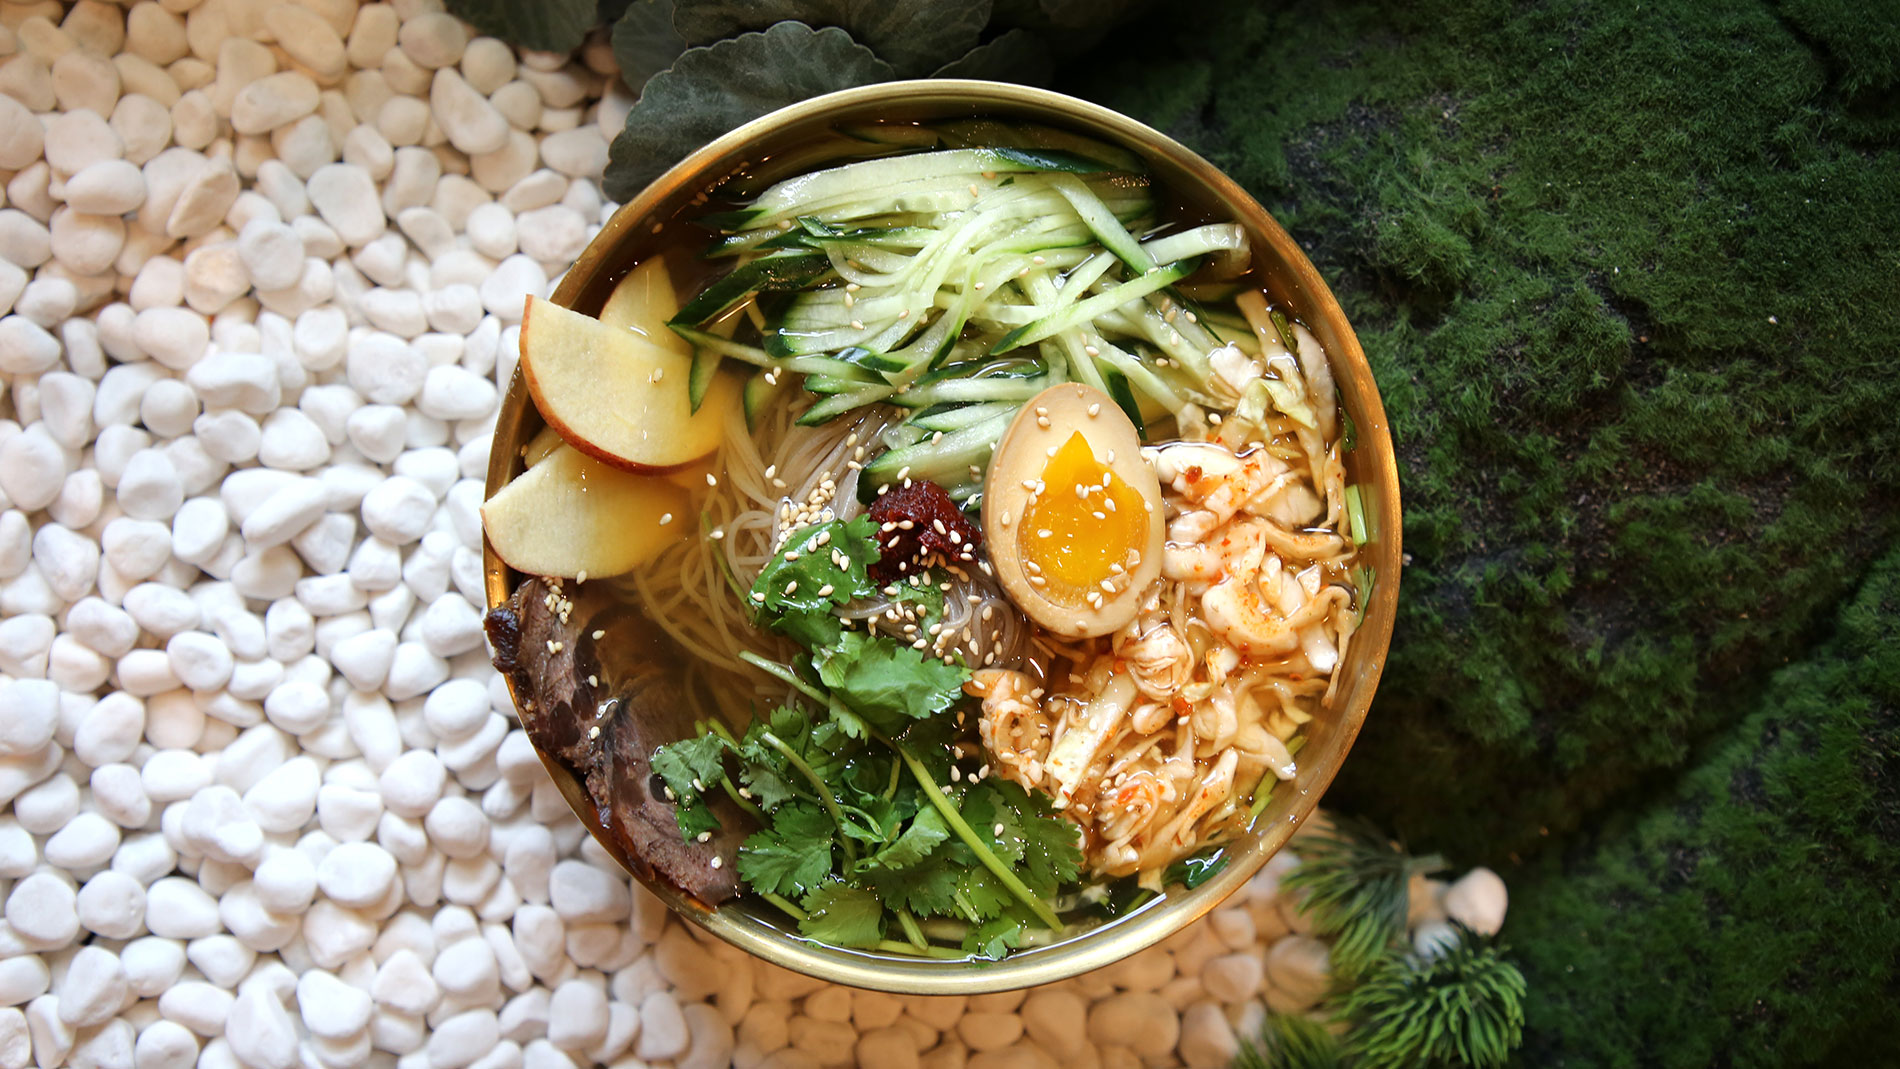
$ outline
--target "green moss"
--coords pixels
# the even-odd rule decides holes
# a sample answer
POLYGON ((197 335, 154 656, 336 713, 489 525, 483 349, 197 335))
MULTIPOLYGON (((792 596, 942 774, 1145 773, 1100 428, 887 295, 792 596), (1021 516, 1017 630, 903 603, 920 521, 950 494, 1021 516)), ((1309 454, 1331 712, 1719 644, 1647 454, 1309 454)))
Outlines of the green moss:
POLYGON ((1740 713, 1769 670, 1810 646, 1882 545, 1900 531, 1900 380, 1888 367, 1900 344, 1900 127, 1874 115, 1891 26, 1852 35, 1853 6, 1806 4, 1786 16, 1758 0, 1511 4, 1496 0, 1215 5, 1149 21, 1105 46, 1145 61, 1077 71, 1067 84, 1184 138, 1251 188, 1309 250, 1353 318, 1379 379, 1401 452, 1407 514, 1401 622, 1380 700, 1335 796, 1420 841, 1480 860, 1520 854, 1640 791, 1740 713))
POLYGON ((1526 1065, 1716 1065, 1756 1066, 1896 1064, 1900 1042, 1890 1023, 1900 980, 1900 917, 1891 906, 1900 878, 1900 571, 1900 553, 1890 554, 1840 616, 1837 634, 1807 662, 1776 672, 1752 715, 1710 745, 1695 769, 1637 820, 1612 822, 1514 877, 1510 935, 1532 984, 1526 1065))

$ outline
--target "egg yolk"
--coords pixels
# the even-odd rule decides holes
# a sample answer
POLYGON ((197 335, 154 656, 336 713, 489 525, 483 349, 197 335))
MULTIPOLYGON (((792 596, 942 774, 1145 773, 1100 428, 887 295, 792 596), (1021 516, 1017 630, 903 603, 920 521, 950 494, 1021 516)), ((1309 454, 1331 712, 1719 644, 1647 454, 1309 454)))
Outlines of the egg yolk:
POLYGON ((1042 473, 1043 490, 1026 510, 1018 534, 1018 551, 1036 589, 1055 603, 1076 608, 1088 603, 1090 593, 1109 595, 1120 590, 1119 576, 1137 566, 1149 523, 1143 497, 1096 457, 1084 436, 1078 430, 1050 457, 1042 473), (1114 590, 1104 590, 1104 581, 1114 590))

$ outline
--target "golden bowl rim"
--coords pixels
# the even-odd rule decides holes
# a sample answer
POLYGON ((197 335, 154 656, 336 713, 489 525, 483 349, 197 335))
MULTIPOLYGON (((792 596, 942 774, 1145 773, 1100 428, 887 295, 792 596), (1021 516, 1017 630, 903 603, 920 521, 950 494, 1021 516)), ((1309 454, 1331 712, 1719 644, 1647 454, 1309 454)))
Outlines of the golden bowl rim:
MULTIPOLYGON (((1108 108, 1048 90, 957 78, 882 83, 834 92, 787 106, 723 134, 676 164, 613 214, 562 278, 550 299, 572 308, 590 285, 617 267, 623 243, 639 244, 682 190, 702 191, 755 162, 758 147, 808 124, 885 119, 884 110, 939 111, 938 118, 1007 114, 1078 130, 1137 152, 1152 165, 1173 166, 1235 214, 1260 250, 1262 242, 1282 264, 1283 273, 1269 276, 1300 294, 1299 317, 1325 343, 1344 406, 1358 427, 1358 443, 1350 459, 1358 469, 1373 538, 1361 548, 1376 577, 1364 618, 1339 670, 1355 669, 1349 699, 1324 730, 1330 761, 1303 765, 1295 780, 1280 784, 1274 801, 1232 849, 1225 868, 1193 890, 1171 892, 1140 911, 1044 947, 1016 951, 998 963, 905 958, 825 946, 800 939, 730 903, 711 909, 661 879, 642 875, 600 825, 577 777, 536 743, 536 750, 581 823, 603 848, 676 913, 723 941, 774 965, 826 981, 902 994, 971 995, 1053 983, 1112 964, 1177 934, 1240 889, 1311 815, 1364 724, 1388 651, 1395 619, 1402 557, 1399 477, 1390 429, 1369 363, 1331 289, 1288 233, 1244 189, 1205 159, 1158 131, 1108 108), (1277 812, 1288 793, 1297 794, 1285 812, 1277 812)), ((517 365, 500 406, 483 500, 513 478, 535 414, 517 365)), ((488 608, 508 600, 516 579, 484 536, 483 559, 488 608)))

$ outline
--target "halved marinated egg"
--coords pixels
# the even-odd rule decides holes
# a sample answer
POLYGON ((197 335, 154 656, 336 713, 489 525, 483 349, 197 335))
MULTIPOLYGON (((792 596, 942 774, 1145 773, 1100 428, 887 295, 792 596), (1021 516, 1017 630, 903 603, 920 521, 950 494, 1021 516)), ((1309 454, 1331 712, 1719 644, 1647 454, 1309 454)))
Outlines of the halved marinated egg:
POLYGON ((995 448, 986 477, 982 517, 993 570, 1011 600, 1036 623, 1066 637, 1090 637, 1114 632, 1133 618, 1146 591, 1160 573, 1165 516, 1157 475, 1140 454, 1140 441, 1132 423, 1108 395, 1084 384, 1068 383, 1049 388, 1025 404, 995 448))

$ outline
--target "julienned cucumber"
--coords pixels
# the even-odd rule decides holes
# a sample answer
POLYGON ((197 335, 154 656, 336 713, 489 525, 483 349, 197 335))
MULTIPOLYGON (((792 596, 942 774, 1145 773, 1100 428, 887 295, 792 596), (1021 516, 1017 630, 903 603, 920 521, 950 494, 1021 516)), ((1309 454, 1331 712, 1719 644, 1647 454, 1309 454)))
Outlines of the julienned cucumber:
POLYGON ((1111 170, 1111 165, 1062 150, 972 148, 927 152, 862 161, 788 179, 766 190, 748 207, 760 217, 781 213, 798 205, 853 196, 874 196, 892 186, 914 181, 971 174, 1048 171, 1093 173, 1111 170))
POLYGON ((708 286, 687 303, 670 322, 677 325, 696 326, 702 324, 760 291, 798 290, 812 284, 831 271, 830 261, 824 254, 800 250, 772 254, 750 261, 708 286))
POLYGON ((1008 425, 1010 414, 1004 413, 959 431, 931 435, 903 448, 888 450, 866 465, 860 477, 861 492, 868 489, 873 496, 877 486, 907 478, 955 483, 971 481, 979 476, 996 442, 1008 425))
POLYGON ((1092 320, 1097 316, 1120 308, 1168 286, 1190 274, 1198 265, 1198 259, 1187 259, 1164 267, 1156 268, 1095 296, 1079 301, 1060 311, 1010 332, 991 347, 991 353, 1004 353, 1092 320))

